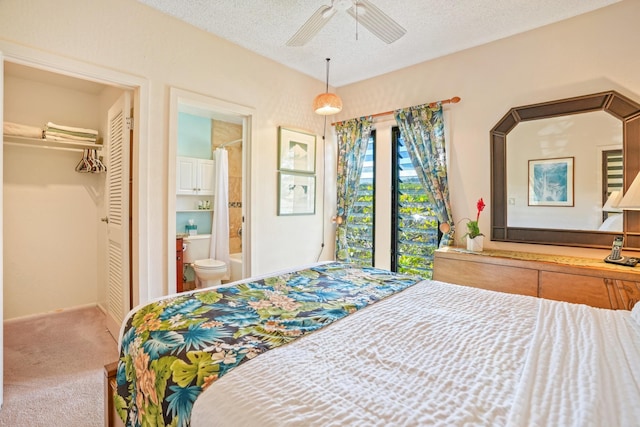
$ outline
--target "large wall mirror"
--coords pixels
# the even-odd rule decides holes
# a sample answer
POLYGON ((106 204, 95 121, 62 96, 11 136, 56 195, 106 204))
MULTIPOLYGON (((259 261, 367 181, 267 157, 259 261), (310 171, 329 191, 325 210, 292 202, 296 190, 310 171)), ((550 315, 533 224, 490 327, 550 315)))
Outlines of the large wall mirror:
POLYGON ((492 186, 491 240, 497 241, 605 248, 609 248, 615 235, 625 234, 625 247, 640 249, 640 211, 621 211, 608 207, 607 200, 628 188, 640 169, 640 104, 613 91, 513 108, 491 129, 491 162, 492 186))

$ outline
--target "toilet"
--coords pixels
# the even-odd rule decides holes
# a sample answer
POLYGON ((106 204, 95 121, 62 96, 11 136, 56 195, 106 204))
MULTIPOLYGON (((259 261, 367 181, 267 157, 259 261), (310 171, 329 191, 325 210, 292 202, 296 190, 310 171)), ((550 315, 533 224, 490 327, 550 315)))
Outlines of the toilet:
POLYGON ((184 262, 190 264, 194 270, 196 277, 196 287, 201 288, 221 285, 221 281, 227 272, 227 267, 225 262, 209 258, 211 234, 203 234, 201 235, 192 235, 184 238, 185 248, 183 255, 184 262))

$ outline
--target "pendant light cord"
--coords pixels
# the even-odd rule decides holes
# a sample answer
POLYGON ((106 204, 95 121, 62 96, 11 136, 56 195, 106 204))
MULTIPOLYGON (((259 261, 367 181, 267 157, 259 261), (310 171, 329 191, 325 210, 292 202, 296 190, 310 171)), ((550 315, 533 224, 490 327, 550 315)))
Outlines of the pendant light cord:
MULTIPOLYGON (((316 262, 318 262, 324 250, 325 244, 325 209, 326 181, 326 135, 327 121, 327 117, 325 114, 324 119, 323 134, 322 138, 323 144, 323 178, 322 201, 322 212, 321 216, 322 220, 322 226, 321 245, 320 250, 316 259, 316 262)), ((325 93, 329 93, 328 92, 329 70, 330 58, 326 58, 326 82, 325 93)))
POLYGON ((355 14, 355 22, 356 26, 355 31, 355 38, 357 42, 358 40, 358 30, 359 18, 358 13, 359 5, 357 0, 354 4, 355 14))
POLYGON ((322 146, 323 148, 322 152, 323 156, 323 178, 322 201, 322 216, 321 214, 322 222, 321 243, 320 250, 316 259, 316 262, 319 262, 321 256, 324 250, 325 244, 325 206, 326 184, 326 137, 327 121, 327 117, 325 114, 324 119, 324 124, 322 140, 323 142, 322 146))
MULTIPOLYGON (((330 58, 326 58, 326 82, 325 93, 328 93, 328 89, 329 73, 329 68, 330 58)), ((326 123, 326 120, 325 121, 326 123)))

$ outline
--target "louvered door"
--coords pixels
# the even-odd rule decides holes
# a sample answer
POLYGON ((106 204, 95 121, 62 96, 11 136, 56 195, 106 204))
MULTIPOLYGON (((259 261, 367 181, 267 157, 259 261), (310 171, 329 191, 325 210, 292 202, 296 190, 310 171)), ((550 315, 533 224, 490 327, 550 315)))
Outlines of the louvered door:
POLYGON ((130 308, 129 299, 130 288, 129 279, 129 223, 128 219, 129 205, 129 157, 130 135, 128 123, 128 118, 130 110, 130 94, 125 92, 115 104, 109 109, 108 116, 109 128, 107 138, 108 160, 106 186, 107 226, 107 308, 108 312, 107 321, 107 327, 114 337, 118 336, 121 323, 130 308))

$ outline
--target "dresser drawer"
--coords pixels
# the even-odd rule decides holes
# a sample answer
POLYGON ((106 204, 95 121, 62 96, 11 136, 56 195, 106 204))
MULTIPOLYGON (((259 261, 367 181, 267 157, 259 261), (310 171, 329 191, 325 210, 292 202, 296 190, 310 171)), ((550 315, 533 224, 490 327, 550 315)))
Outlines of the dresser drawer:
POLYGON ((433 279, 450 283, 491 290, 539 297, 553 300, 584 304, 601 308, 630 310, 640 299, 640 268, 631 268, 605 263, 599 259, 573 257, 564 255, 540 254, 522 252, 489 250, 474 252, 453 248, 443 248, 436 251, 434 255, 434 264, 433 279))
POLYGON ((445 282, 514 294, 536 296, 538 289, 538 270, 505 266, 480 262, 458 260, 436 257, 434 261, 434 268, 433 279, 445 282))
POLYGON ((605 308, 613 308, 609 299, 609 292, 607 286, 607 282, 612 280, 599 277, 594 277, 546 271, 540 271, 540 297, 554 300, 585 304, 596 307, 605 308))

